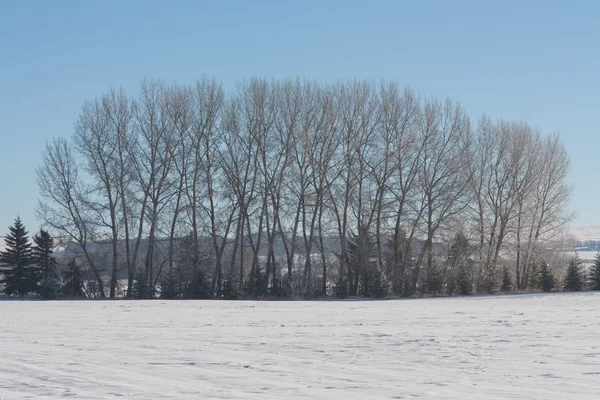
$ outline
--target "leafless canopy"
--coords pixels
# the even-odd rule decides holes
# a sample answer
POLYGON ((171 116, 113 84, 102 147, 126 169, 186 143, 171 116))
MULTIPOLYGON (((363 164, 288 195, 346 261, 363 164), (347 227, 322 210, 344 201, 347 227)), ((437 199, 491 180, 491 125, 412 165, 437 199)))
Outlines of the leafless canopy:
POLYGON ((355 295, 366 288, 373 276, 384 276, 395 295, 410 295, 433 288, 432 278, 443 268, 444 282, 449 285, 456 263, 456 249, 470 247, 468 260, 474 280, 495 274, 499 266, 509 267, 519 289, 531 283, 532 266, 548 256, 549 243, 570 218, 567 208, 571 190, 566 181, 570 161, 558 135, 545 136, 524 122, 494 121, 484 117, 473 123, 463 108, 451 100, 424 98, 391 82, 350 81, 327 85, 297 79, 280 81, 252 78, 227 94, 215 79, 203 78, 192 85, 169 85, 157 80, 144 80, 136 97, 114 90, 84 105, 70 140, 59 138, 47 144, 37 175, 41 194, 38 215, 59 236, 80 248, 80 262, 91 270, 103 296, 108 283, 110 297, 117 296, 121 276, 127 280, 127 295, 131 295, 136 276, 150 288, 151 296, 167 274, 181 276, 203 270, 211 279, 211 290, 214 295, 233 282, 250 293, 327 294, 336 282, 355 295), (96 253, 99 246, 107 257, 99 259, 96 253))

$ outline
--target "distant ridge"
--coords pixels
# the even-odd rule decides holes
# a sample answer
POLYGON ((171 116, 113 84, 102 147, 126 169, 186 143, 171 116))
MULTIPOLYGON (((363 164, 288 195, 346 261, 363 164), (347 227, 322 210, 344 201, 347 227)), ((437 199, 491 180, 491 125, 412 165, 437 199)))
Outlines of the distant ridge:
POLYGON ((585 226, 575 226, 569 227, 568 232, 568 236, 576 240, 583 241, 581 242, 588 241, 600 241, 600 225, 587 225, 585 226))

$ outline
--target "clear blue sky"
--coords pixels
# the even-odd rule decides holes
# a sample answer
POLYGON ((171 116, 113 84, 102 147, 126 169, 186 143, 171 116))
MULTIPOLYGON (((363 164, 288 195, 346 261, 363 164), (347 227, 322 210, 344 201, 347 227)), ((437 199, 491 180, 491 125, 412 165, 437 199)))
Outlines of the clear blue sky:
POLYGON ((572 207, 580 212, 576 224, 600 224, 600 159, 600 1, 374 1, 283 1, 139 1, 60 1, 0 0, 0 229, 2 236, 18 214, 32 232, 40 226, 33 214, 38 194, 35 173, 45 141, 53 136, 69 136, 83 102, 105 93, 109 88, 122 86, 133 94, 144 77, 189 83, 204 73, 220 79, 227 88, 243 78, 255 75, 278 78, 298 76, 333 82, 339 78, 394 79, 426 95, 447 96, 461 102, 473 118, 485 113, 492 117, 526 121, 546 132, 561 131, 573 164, 571 179, 576 186, 572 207))

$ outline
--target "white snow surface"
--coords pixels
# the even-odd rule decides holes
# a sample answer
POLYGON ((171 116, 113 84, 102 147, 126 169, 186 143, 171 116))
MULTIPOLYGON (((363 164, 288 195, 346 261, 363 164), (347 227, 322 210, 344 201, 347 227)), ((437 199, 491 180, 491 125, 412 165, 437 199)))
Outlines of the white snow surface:
POLYGON ((600 316, 600 294, 581 293, 411 300, 372 301, 281 302, 163 301, 86 301, 64 302, 0 301, 0 399, 56 399, 68 397, 85 399, 404 399, 598 399, 600 388, 600 337, 597 333, 600 316))

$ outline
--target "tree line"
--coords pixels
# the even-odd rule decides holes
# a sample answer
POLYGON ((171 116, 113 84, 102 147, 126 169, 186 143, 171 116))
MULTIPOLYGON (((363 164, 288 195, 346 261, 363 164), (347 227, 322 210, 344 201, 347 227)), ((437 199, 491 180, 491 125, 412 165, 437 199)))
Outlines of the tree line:
MULTIPOLYGON (((5 250, 0 253, 0 295, 23 298, 28 297, 39 297, 45 300, 84 298, 97 297, 93 283, 87 282, 77 260, 62 257, 62 263, 55 258, 54 251, 56 247, 55 241, 48 232, 42 229, 30 240, 26 228, 18 217, 5 239, 5 250)), ((565 273, 562 286, 557 281, 548 263, 543 262, 533 267, 531 289, 548 292, 561 289, 565 291, 600 290, 600 252, 589 271, 584 271, 577 255, 571 258, 565 273)), ((209 281, 200 269, 185 288, 181 288, 171 274, 167 276, 160 288, 160 299, 209 299, 213 298, 230 299, 237 299, 244 294, 235 291, 231 281, 226 281, 221 291, 217 294, 212 293, 209 281)), ((361 294, 365 296, 379 298, 387 297, 390 293, 386 282, 379 275, 361 294)), ((465 270, 460 268, 455 284, 455 291, 449 294, 468 295, 473 294, 473 284, 465 270)), ((141 299, 150 297, 149 289, 143 280, 134 281, 131 297, 141 299)), ((499 292, 508 293, 514 290, 514 284, 508 269, 504 267, 499 292)), ((334 294, 340 297, 347 297, 346 287, 337 285, 334 294)))
POLYGON ((168 85, 159 80, 144 80, 134 97, 115 89, 83 105, 70 138, 58 137, 46 145, 37 173, 41 199, 36 213, 46 228, 71 247, 77 264, 94 282, 98 297, 116 297, 123 280, 126 296, 154 297, 166 292, 181 298, 195 284, 211 298, 234 295, 255 296, 403 296, 498 292, 509 277, 514 290, 534 289, 538 266, 548 264, 553 271, 562 266, 560 232, 572 217, 567 209, 571 188, 566 181, 570 161, 558 134, 544 135, 524 122, 494 121, 484 116, 474 122, 456 102, 424 97, 393 82, 354 81, 325 84, 297 79, 279 81, 255 78, 242 82, 227 93, 215 79, 203 78, 191 85, 168 85))

